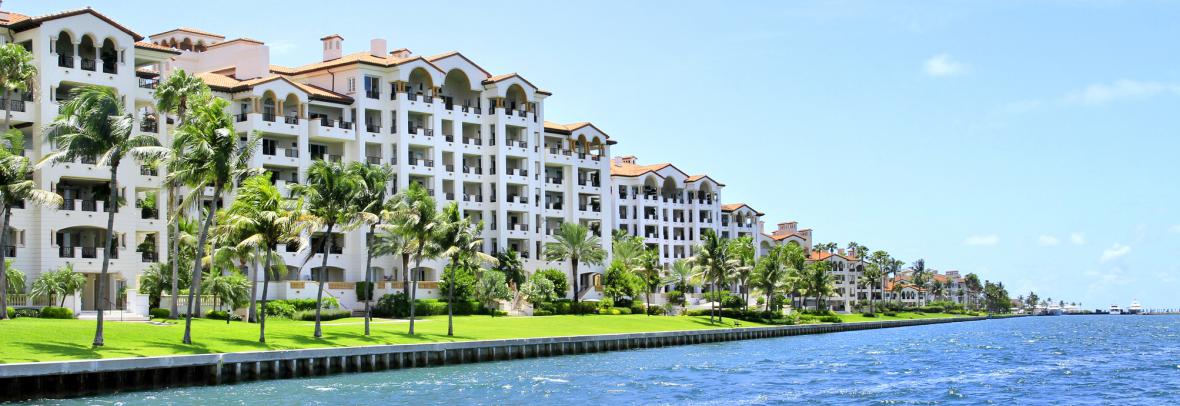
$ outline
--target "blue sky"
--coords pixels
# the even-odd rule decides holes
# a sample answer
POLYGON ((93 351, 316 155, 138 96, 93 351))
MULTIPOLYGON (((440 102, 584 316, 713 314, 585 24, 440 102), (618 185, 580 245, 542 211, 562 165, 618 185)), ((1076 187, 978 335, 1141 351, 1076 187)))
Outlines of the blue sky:
POLYGON ((427 8, 432 3, 340 2, 333 8, 318 2, 204 2, 146 6, 133 1, 7 1, 5 8, 32 15, 89 5, 147 36, 179 25, 263 40, 272 47, 272 64, 295 65, 320 59, 319 37, 342 33, 346 52, 366 50, 369 38, 387 38, 391 48, 406 47, 422 55, 457 49, 493 73, 518 72, 555 95, 546 100, 547 119, 562 122, 590 120, 620 141, 613 154, 632 154, 649 163, 671 161, 687 171, 707 173, 725 184, 725 201, 747 203, 766 213, 767 226, 790 219, 815 230, 817 241, 858 242, 908 261, 922 257, 936 269, 979 273, 982 278, 1003 281, 1014 295, 1030 291, 1096 308, 1137 299, 1146 306, 1180 306, 1174 294, 1180 287, 1180 75, 1180 3, 1174 1, 920 2, 720 2, 557 2, 511 3, 463 2, 427 8))

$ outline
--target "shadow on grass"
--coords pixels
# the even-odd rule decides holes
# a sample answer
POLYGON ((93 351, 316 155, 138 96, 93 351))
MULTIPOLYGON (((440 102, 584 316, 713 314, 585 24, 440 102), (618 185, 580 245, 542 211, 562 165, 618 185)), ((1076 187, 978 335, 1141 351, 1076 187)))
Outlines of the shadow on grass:
MULTIPOLYGON (((17 344, 29 349, 31 353, 37 353, 52 354, 63 358, 78 359, 91 359, 102 358, 103 353, 92 348, 89 343, 70 344, 43 342, 28 342, 17 344)), ((38 360, 28 360, 32 362, 38 360)))

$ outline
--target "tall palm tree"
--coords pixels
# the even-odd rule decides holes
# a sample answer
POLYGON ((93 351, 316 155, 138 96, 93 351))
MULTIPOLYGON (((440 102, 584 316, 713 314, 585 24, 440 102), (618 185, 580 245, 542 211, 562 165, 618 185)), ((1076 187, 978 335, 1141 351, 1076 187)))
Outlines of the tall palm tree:
MULTIPOLYGON (((374 249, 374 255, 379 257, 384 256, 396 255, 400 257, 401 273, 400 279, 405 297, 409 298, 409 260, 414 250, 412 245, 413 241, 402 233, 402 229, 390 224, 385 224, 378 227, 379 233, 375 236, 374 249)), ((387 214, 387 221, 393 217, 393 210, 387 214)), ((393 208, 401 205, 393 204, 393 208)), ((396 199, 400 194, 395 196, 396 199)))
MULTIPOLYGON (((10 103, 13 91, 28 91, 31 80, 37 76, 37 70, 32 53, 19 44, 11 42, 0 46, 0 85, 3 89, 3 99, 4 103, 10 103)), ((5 115, 3 125, 0 129, 0 133, 6 133, 10 130, 11 108, 4 106, 5 115)))
MULTIPOLYGON (((169 151, 159 146, 159 141, 153 136, 133 133, 134 116, 126 111, 122 99, 114 89, 97 86, 81 86, 70 91, 71 98, 62 104, 60 115, 47 127, 48 141, 58 149, 46 155, 38 164, 69 162, 84 157, 101 157, 96 164, 110 167, 109 190, 106 205, 108 215, 103 257, 97 291, 105 293, 111 253, 116 247, 113 230, 119 191, 117 178, 119 165, 128 157, 140 161, 154 160, 167 155, 169 151)), ((104 301, 99 301, 96 331, 93 346, 104 345, 103 326, 104 301)))
POLYGON ((173 158, 177 163, 166 179, 172 182, 183 182, 191 188, 191 192, 185 197, 183 206, 198 205, 203 201, 206 187, 212 187, 212 195, 208 213, 202 223, 198 236, 197 250, 193 270, 193 281, 190 286, 183 343, 191 344, 191 322, 194 312, 200 315, 199 293, 201 286, 201 264, 209 235, 209 231, 218 210, 218 205, 224 194, 249 177, 262 173, 263 169, 248 166, 260 142, 258 134, 250 135, 245 142, 239 143, 238 135, 234 132, 233 119, 227 111, 228 101, 210 96, 191 106, 190 111, 193 115, 187 123, 176 130, 172 149, 179 154, 173 158))
MULTIPOLYGON (((307 171, 307 183, 292 186, 292 193, 304 199, 313 230, 323 227, 325 229, 318 251, 322 256, 322 263, 317 276, 317 293, 314 338, 322 338, 321 318, 322 298, 327 272, 327 264, 333 241, 333 231, 349 231, 359 224, 361 217, 354 202, 362 187, 362 181, 340 164, 317 160, 311 164, 307 171)), ((308 253, 308 259, 312 258, 317 251, 313 250, 308 253)))
POLYGON ((665 283, 675 285, 677 290, 681 292, 681 296, 680 301, 685 303, 688 290, 698 283, 699 280, 698 275, 688 261, 679 258, 672 263, 665 278, 665 283))
MULTIPOLYGON (((178 69, 171 74, 162 82, 158 84, 155 93, 157 110, 161 113, 173 113, 177 115, 176 127, 180 127, 187 123, 187 114, 191 100, 204 100, 208 97, 209 89, 202 79, 188 74, 182 69, 178 69)), ((179 184, 173 180, 167 180, 168 196, 169 196, 167 210, 170 216, 169 223, 171 237, 169 241, 170 258, 176 258, 180 255, 179 250, 178 237, 181 233, 177 203, 177 195, 179 184)), ((171 295, 174 299, 171 304, 170 319, 177 319, 179 312, 178 303, 175 299, 178 295, 180 260, 170 261, 171 269, 171 295)), ((180 161, 170 160, 169 165, 180 161)), ((249 316, 254 318, 254 313, 249 316)))
MULTIPOLYGON (((696 255, 689 259, 696 265, 708 284, 710 293, 717 292, 719 287, 723 286, 736 262, 730 258, 727 248, 727 240, 718 236, 712 229, 707 229, 702 235, 702 242, 696 251, 696 255)), ((712 298, 710 310, 710 322, 720 321, 720 294, 712 298)))
POLYGON ((835 289, 834 280, 830 271, 831 263, 827 261, 816 261, 806 265, 804 272, 805 277, 803 282, 806 289, 807 294, 815 298, 815 309, 818 313, 822 308, 827 306, 823 303, 823 299, 831 296, 835 289))
POLYGON ((260 305, 262 310, 258 312, 259 332, 259 342, 265 342, 266 307, 268 296, 268 287, 272 276, 286 271, 286 264, 276 251, 278 244, 308 245, 303 232, 308 222, 303 218, 301 200, 285 199, 265 174, 249 178, 243 182, 235 200, 228 209, 224 226, 237 236, 239 240, 238 247, 242 249, 259 250, 263 251, 263 283, 260 305))
MULTIPOLYGON (((3 218, 0 228, 0 269, 6 269, 6 248, 9 244, 8 239, 9 235, 8 231, 13 207, 23 202, 44 206, 60 206, 64 200, 58 194, 38 189, 32 178, 34 168, 28 157, 22 156, 24 135, 18 130, 8 130, 0 141, 0 214, 3 218)), ((5 272, 0 272, 0 309, 6 309, 7 284, 5 272)), ((8 45, 0 46, 0 57, 1 59, 8 45)), ((0 319, 7 318, 7 312, 0 312, 0 319)))
POLYGON ((875 313, 875 301, 873 295, 873 290, 875 286, 881 279, 882 272, 876 263, 870 263, 862 274, 858 279, 858 283, 866 286, 869 291, 869 299, 870 313, 875 313))
POLYGON ((755 247, 752 238, 748 236, 742 236, 729 241, 727 249, 730 251, 730 255, 736 262, 735 267, 733 269, 733 275, 744 304, 749 304, 749 298, 747 284, 755 266, 755 247))
POLYGON ((365 290, 369 296, 364 298, 365 308, 365 336, 370 335, 371 306, 374 284, 374 279, 372 269, 372 260, 374 252, 375 234, 377 228, 381 223, 389 210, 386 194, 389 180, 392 175, 391 169, 386 166, 355 162, 348 166, 347 171, 353 175, 359 182, 359 187, 353 201, 360 220, 369 226, 365 234, 366 242, 365 282, 367 286, 365 290))
POLYGON ((555 241, 546 243, 544 253, 547 260, 554 261, 570 260, 571 268, 571 276, 573 291, 573 302, 575 306, 579 301, 578 267, 580 263, 592 265, 601 265, 607 255, 598 237, 592 234, 586 226, 576 223, 562 223, 554 237, 555 241))
POLYGON ((972 307, 977 306, 977 300, 982 288, 979 277, 974 273, 968 273, 964 278, 964 286, 968 292, 968 302, 972 304, 972 307))
POLYGON ((752 276, 752 284, 761 290, 765 295, 765 310, 769 311, 773 308, 778 308, 773 304, 775 295, 783 286, 785 282, 789 267, 785 262, 785 253, 787 249, 787 245, 780 245, 774 247, 758 261, 756 268, 752 276))
POLYGON ((424 259, 436 257, 439 253, 438 240, 440 221, 435 201, 426 190, 419 183, 411 183, 393 211, 395 219, 395 229, 400 230, 400 235, 408 241, 412 249, 415 262, 414 272, 410 272, 410 280, 404 282, 410 285, 409 334, 414 335, 415 319, 415 305, 417 286, 418 272, 424 259))
POLYGON ((930 276, 926 268, 924 259, 918 259, 911 265, 912 272, 911 283, 916 287, 919 292, 919 304, 924 306, 926 293, 930 280, 930 276))
POLYGON ((448 336, 453 336, 453 313, 455 270, 460 267, 474 265, 478 267, 479 262, 494 264, 498 263, 496 258, 481 251, 483 241, 479 236, 483 229, 483 221, 473 224, 470 220, 463 218, 457 202, 450 202, 439 215, 439 231, 437 241, 441 251, 440 256, 449 258, 451 266, 443 268, 450 269, 451 274, 448 280, 448 297, 447 301, 448 315, 448 336))
POLYGON ((640 258, 639 265, 636 270, 636 274, 641 278, 644 287, 645 301, 645 312, 649 317, 651 314, 651 293, 659 287, 664 282, 664 269, 660 262, 658 250, 654 249, 648 249, 640 258))
MULTIPOLYGON (((791 296, 791 303, 792 309, 795 309, 795 302, 796 298, 800 297, 803 284, 803 272, 806 264, 807 254, 803 247, 795 243, 789 243, 784 245, 782 256, 782 261, 785 267, 787 267, 784 283, 784 288, 791 296)), ((800 303, 800 309, 803 303, 800 303)))
POLYGON ((868 262, 876 267, 880 273, 880 277, 878 281, 880 289, 879 289, 882 294, 882 300, 884 300, 886 285, 886 281, 892 271, 890 266, 892 259, 886 250, 877 250, 868 255, 868 262))

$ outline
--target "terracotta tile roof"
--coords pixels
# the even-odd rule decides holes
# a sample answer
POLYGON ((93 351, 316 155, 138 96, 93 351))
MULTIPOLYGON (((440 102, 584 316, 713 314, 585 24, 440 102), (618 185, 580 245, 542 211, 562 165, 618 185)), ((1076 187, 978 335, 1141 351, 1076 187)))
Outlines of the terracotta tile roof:
POLYGON ((237 43, 249 43, 259 45, 264 45, 265 43, 261 41, 249 38, 243 38, 237 38, 235 39, 217 43, 212 45, 209 45, 205 48, 210 49, 226 45, 237 43))
MULTIPOLYGON (((492 76, 488 78, 483 81, 484 84, 496 83, 513 77, 517 77, 527 84, 535 90, 539 90, 540 89, 522 76, 515 72, 513 73, 504 74, 492 76)), ((551 93, 545 92, 546 94, 551 95, 551 93)))
POLYGON ((797 232, 795 233, 784 234, 778 235, 772 235, 774 234, 766 235, 770 238, 776 241, 781 241, 788 238, 793 237, 797 237, 806 240, 806 236, 797 232))
POLYGON ((648 173, 657 171, 669 166, 673 165, 669 163, 662 163, 650 165, 640 165, 623 163, 618 165, 612 164, 611 169, 611 176, 633 177, 640 176, 648 173))
POLYGON ((102 20, 129 35, 136 41, 143 40, 143 36, 127 28, 106 16, 88 7, 85 8, 70 10, 35 17, 31 17, 14 13, 10 13, 9 21, 4 24, 18 33, 31 28, 39 27, 42 22, 84 14, 90 14, 102 20))
POLYGON ((173 49, 169 47, 146 42, 138 41, 133 45, 138 48, 164 52, 180 55, 180 51, 173 49))
POLYGON ((293 68, 277 65, 269 65, 269 69, 271 73, 273 73, 285 75, 289 75, 295 72, 293 68))
MULTIPOLYGON (((478 69, 484 74, 484 78, 490 78, 492 75, 486 70, 463 55, 457 51, 450 51, 443 53, 439 54, 425 57, 426 60, 432 62, 454 56, 458 56, 478 69)), ((390 53, 395 53, 401 50, 396 50, 390 53)), ((402 49, 408 52, 408 49, 402 49)))
POLYGON ((353 100, 351 97, 337 93, 312 85, 295 82, 283 76, 277 75, 273 75, 261 78, 240 81, 234 78, 221 74, 210 72, 205 72, 197 74, 211 89, 228 92, 235 92, 249 89, 257 85, 276 80, 282 80, 287 82, 300 89, 309 95, 309 98, 313 99, 351 104, 353 100))
POLYGON ((420 56, 405 58, 397 58, 390 55, 379 57, 374 56, 365 51, 345 55, 340 58, 327 61, 310 64, 292 68, 290 74, 300 74, 323 69, 352 64, 366 64, 384 67, 390 67, 400 65, 417 60, 421 60, 438 71, 443 72, 437 66, 420 56))
MULTIPOLYGON (((686 178, 685 183, 688 183, 698 181, 702 179, 708 179, 720 186, 725 186, 725 184, 719 182, 707 175, 703 174, 693 175, 686 178)), ((760 212, 759 215, 763 215, 760 212)))
POLYGON ((0 20, 0 24, 8 25, 18 23, 31 18, 29 16, 13 12, 8 12, 7 18, 3 20, 0 20))
POLYGON ((812 251, 808 259, 812 261, 817 261, 826 260, 834 256, 840 258, 850 261, 856 261, 860 260, 857 257, 849 255, 842 255, 835 253, 824 251, 816 250, 812 251))
MULTIPOLYGON (((601 133, 609 140, 611 137, 596 126, 589 122, 581 122, 566 124, 562 124, 545 120, 544 125, 545 130, 548 132, 566 135, 572 134, 572 132, 584 127, 589 126, 601 133)), ((608 141, 608 144, 613 145, 618 142, 613 141, 608 141)))
POLYGON ((160 36, 174 32, 185 32, 193 34, 208 36, 222 39, 226 38, 222 35, 196 29, 184 27, 177 27, 179 28, 172 29, 159 33, 151 35, 150 37, 155 37, 160 36))
MULTIPOLYGON (((735 211, 741 208, 741 207, 745 207, 753 211, 759 216, 761 216, 765 214, 754 209, 748 205, 743 203, 735 203, 733 204, 722 204, 720 207, 723 212, 730 212, 735 211)), ((701 174, 697 176, 702 176, 701 174)))

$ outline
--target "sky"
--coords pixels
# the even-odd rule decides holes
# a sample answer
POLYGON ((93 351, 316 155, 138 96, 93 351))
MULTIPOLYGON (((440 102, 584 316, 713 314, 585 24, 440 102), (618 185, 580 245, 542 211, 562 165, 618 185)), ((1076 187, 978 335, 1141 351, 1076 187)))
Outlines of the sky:
POLYGON ((671 162, 690 173, 705 173, 725 184, 723 201, 746 203, 763 212, 768 232, 778 222, 797 221, 821 242, 859 243, 909 262, 922 257, 934 269, 978 273, 983 280, 1002 281, 1014 297, 1028 292, 1097 309, 1138 299, 1145 307, 1180 307, 1180 155, 1180 1, 947 1, 706 2, 684 1, 618 2, 386 2, 258 1, 153 2, 8 0, 4 9, 36 15, 89 5, 145 36, 180 26, 266 41, 274 64, 297 65, 321 60, 320 36, 341 33, 346 53, 367 50, 370 38, 387 38, 390 49, 405 47, 424 56, 457 49, 493 74, 517 72, 554 95, 545 100, 547 121, 591 121, 617 141, 612 155, 636 155, 642 163, 671 162))

